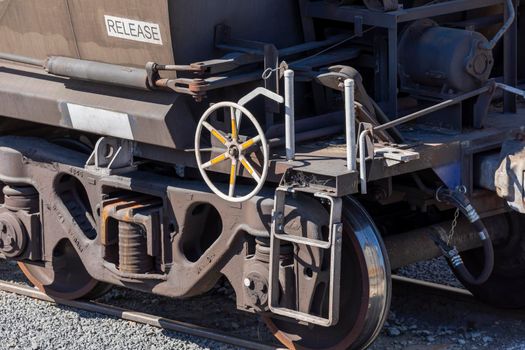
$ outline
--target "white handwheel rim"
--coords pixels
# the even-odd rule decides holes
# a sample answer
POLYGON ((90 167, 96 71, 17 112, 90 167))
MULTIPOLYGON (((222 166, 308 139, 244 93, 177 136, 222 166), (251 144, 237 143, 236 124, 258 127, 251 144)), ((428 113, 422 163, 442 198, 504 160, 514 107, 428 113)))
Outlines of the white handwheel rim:
POLYGON ((264 132, 253 114, 244 107, 234 102, 219 102, 219 103, 212 105, 202 116, 197 125, 195 136, 195 154, 199 171, 205 182, 212 191, 221 198, 227 201, 236 203, 245 202, 258 194, 264 185, 268 174, 269 160, 269 150, 266 138, 265 137, 264 132), (233 108, 241 111, 243 115, 247 117, 255 127, 259 136, 261 137, 261 147, 263 154, 262 172, 260 177, 261 179, 253 190, 245 196, 239 197, 228 196, 228 195, 218 189, 209 178, 206 171, 203 167, 202 158, 200 152, 200 143, 203 126, 203 122, 207 120, 213 113, 222 108, 233 108))

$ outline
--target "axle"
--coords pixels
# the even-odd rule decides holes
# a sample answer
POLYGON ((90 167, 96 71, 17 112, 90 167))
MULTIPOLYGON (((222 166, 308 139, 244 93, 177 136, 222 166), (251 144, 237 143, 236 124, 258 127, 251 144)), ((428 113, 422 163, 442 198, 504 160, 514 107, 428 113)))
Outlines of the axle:
MULTIPOLYGON (((391 267, 393 270, 418 262, 432 259, 442 255, 441 251, 431 238, 430 233, 434 232, 444 238, 448 233, 452 224, 451 220, 430 226, 421 228, 407 232, 388 236, 384 238, 387 251, 390 259, 391 267)), ((481 247, 482 243, 476 230, 467 220, 460 220, 455 230, 455 234, 451 243, 456 246, 459 251, 465 251, 481 247)), ((509 223, 504 215, 499 215, 482 220, 490 233, 493 241, 501 240, 507 238, 509 223)))

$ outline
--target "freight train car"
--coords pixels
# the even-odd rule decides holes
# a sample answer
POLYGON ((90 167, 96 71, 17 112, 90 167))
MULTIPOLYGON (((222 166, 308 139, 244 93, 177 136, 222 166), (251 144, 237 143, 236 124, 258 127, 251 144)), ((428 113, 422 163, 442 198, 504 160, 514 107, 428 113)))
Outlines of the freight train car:
POLYGON ((32 283, 50 296, 69 299, 98 297, 115 285, 175 298, 186 298, 208 292, 222 277, 228 280, 235 292, 237 308, 262 318, 278 339, 289 349, 364 349, 376 339, 388 314, 391 292, 391 272, 412 263, 444 255, 458 278, 476 297, 499 307, 525 308, 525 241, 522 226, 525 210, 525 109, 519 101, 525 94, 518 85, 524 76, 525 16, 517 0, 149 0, 0 0, 0 255, 16 261, 32 283))

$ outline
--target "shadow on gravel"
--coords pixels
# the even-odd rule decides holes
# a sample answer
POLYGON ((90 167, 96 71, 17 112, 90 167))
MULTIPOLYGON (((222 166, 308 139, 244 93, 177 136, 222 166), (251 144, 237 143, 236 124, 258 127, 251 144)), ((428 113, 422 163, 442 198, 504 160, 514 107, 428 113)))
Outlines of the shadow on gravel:
POLYGON ((219 330, 228 334, 261 342, 277 344, 274 338, 260 319, 250 314, 236 310, 235 297, 233 290, 226 280, 221 280, 213 290, 201 296, 180 300, 144 293, 122 288, 115 288, 98 300, 103 303, 133 310, 152 314, 169 319, 195 324, 205 327, 219 330))
MULTIPOLYGON (((521 350, 525 349, 525 310, 502 310, 483 304, 475 299, 451 294, 437 293, 431 290, 399 283, 393 283, 393 294, 391 311, 381 336, 371 349, 376 350, 396 349, 417 350, 453 350, 457 349, 468 350, 482 349, 521 350)), ((418 263, 397 272, 404 276, 444 284, 456 287, 462 287, 448 267, 447 263, 441 258, 426 262, 418 263)))
MULTIPOLYGON (((499 310, 482 304, 476 300, 448 295, 439 295, 420 288, 409 287, 394 283, 393 290, 392 308, 386 325, 377 341, 370 349, 375 350, 399 349, 416 350, 497 349, 516 350, 525 349, 525 311, 511 311, 499 310)), ((231 335, 267 343, 275 343, 273 337, 267 330, 263 322, 258 318, 235 309, 235 293, 224 279, 211 292, 201 296, 183 300, 177 300, 116 287, 97 301, 107 304, 219 330, 231 335)), ((418 278, 451 285, 457 285, 452 274, 447 273, 448 269, 440 260, 411 267, 403 273, 406 277, 418 278)), ((15 264, 0 261, 0 279, 26 284, 26 280, 15 264)), ((110 318, 83 311, 74 310, 82 318, 110 318)), ((158 330, 168 337, 180 339, 185 337, 170 331, 158 330)), ((72 310, 66 307, 57 306, 62 309, 72 310)))
POLYGON ((0 260, 0 280, 10 282, 28 284, 27 280, 21 271, 18 267, 17 263, 13 261, 0 260))

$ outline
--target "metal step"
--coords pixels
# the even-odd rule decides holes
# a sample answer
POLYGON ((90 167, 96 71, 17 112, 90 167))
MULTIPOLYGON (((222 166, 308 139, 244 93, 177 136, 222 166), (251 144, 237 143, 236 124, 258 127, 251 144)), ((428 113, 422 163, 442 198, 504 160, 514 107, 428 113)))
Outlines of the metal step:
POLYGON ((285 217, 285 210, 286 198, 288 194, 294 193, 294 189, 286 187, 277 187, 275 194, 274 209, 272 213, 271 238, 270 245, 269 308, 275 314, 291 318, 301 322, 327 327, 337 324, 339 317, 340 285, 341 265, 341 254, 343 226, 341 221, 342 205, 342 199, 329 196, 323 193, 316 193, 315 196, 327 200, 330 204, 330 219, 328 241, 287 234, 284 229, 285 217), (281 241, 330 251, 330 265, 329 300, 328 317, 326 318, 292 309, 280 306, 279 303, 279 292, 280 288, 279 275, 279 263, 281 251, 281 241))

